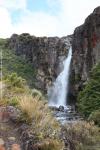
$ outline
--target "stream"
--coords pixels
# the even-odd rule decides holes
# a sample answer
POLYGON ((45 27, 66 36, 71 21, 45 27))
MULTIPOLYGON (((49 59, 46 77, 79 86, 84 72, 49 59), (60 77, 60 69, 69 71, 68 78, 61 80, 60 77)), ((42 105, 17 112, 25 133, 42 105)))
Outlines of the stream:
POLYGON ((75 107, 73 106, 68 106, 64 107, 62 106, 56 107, 52 107, 51 105, 50 109, 53 110, 53 114, 58 121, 62 124, 69 123, 74 123, 83 119, 75 110, 75 107))

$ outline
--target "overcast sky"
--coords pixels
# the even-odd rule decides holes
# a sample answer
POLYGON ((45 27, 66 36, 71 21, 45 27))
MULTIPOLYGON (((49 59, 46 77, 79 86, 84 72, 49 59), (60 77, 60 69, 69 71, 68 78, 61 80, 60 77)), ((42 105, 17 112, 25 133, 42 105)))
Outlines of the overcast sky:
POLYGON ((21 33, 26 33, 26 32, 36 36, 65 36, 73 33, 74 29, 78 26, 84 23, 85 18, 91 13, 93 12, 94 8, 95 8, 100 5, 100 0, 0 0, 0 37, 5 38, 5 37, 9 37, 14 33, 20 34, 21 33))

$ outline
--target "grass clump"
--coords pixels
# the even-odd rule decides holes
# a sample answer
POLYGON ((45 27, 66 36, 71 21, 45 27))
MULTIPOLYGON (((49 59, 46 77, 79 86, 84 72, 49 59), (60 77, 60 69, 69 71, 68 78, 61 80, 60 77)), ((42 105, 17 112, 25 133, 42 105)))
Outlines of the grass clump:
POLYGON ((17 100, 20 95, 24 95, 25 93, 29 93, 30 91, 30 90, 26 84, 26 82, 23 78, 19 76, 15 73, 13 73, 8 75, 3 79, 2 84, 3 88, 2 89, 2 99, 7 102, 7 104, 11 105, 15 105, 13 106, 17 105, 18 101, 17 103, 17 100))
POLYGON ((17 73, 13 73, 5 77, 5 81, 9 88, 14 88, 15 87, 20 88, 24 88, 25 86, 25 80, 21 77, 18 76, 17 73))
POLYGON ((44 96, 43 95, 40 91, 36 89, 32 89, 31 92, 32 96, 34 97, 38 97, 39 100, 45 100, 44 96))
POLYGON ((53 139, 47 139, 45 140, 44 138, 44 141, 40 143, 35 144, 33 147, 33 149, 36 148, 40 150, 64 150, 62 148, 63 146, 60 141, 59 141, 55 139, 51 140, 53 139))
POLYGON ((56 121, 51 112, 46 104, 44 104, 44 101, 41 101, 38 96, 33 97, 28 95, 23 96, 25 97, 20 97, 19 102, 19 106, 18 106, 22 112, 22 115, 20 119, 30 125, 31 125, 31 129, 34 135, 38 138, 39 144, 38 146, 38 142, 35 144, 39 147, 38 148, 40 147, 41 150, 61 150, 61 147, 63 147, 63 143, 60 139, 59 137, 60 135, 60 131, 61 129, 59 123, 56 121))
POLYGON ((49 131, 50 129, 50 125, 52 125, 56 127, 59 127, 59 125, 57 121, 55 121, 55 120, 52 116, 52 114, 47 105, 45 105, 43 101, 40 101, 38 96, 34 97, 28 95, 24 95, 26 96, 20 97, 19 102, 19 107, 23 113, 23 118, 25 118, 25 121, 28 123, 34 124, 35 126, 35 130, 37 129, 36 133, 42 131, 44 127, 46 129, 47 127, 49 131), (46 123, 50 122, 49 123, 49 124, 46 123))

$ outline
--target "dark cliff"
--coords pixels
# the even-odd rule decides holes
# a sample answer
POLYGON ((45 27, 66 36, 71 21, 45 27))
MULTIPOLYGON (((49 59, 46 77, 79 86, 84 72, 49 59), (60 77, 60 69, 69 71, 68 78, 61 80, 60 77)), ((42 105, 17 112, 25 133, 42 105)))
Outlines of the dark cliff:
POLYGON ((38 37, 32 36, 27 33, 24 33, 20 35, 14 34, 12 36, 8 41, 7 47, 15 51, 16 54, 21 56, 28 60, 28 61, 32 62, 33 66, 33 69, 35 69, 37 73, 36 78, 36 86, 38 89, 47 90, 48 86, 50 86, 57 76, 61 70, 60 65, 60 64, 67 55, 68 50, 70 46, 70 43, 72 39, 72 36, 62 37, 63 38, 53 37, 38 37))
POLYGON ((88 79, 89 77, 89 73, 95 64, 99 62, 100 60, 100 7, 97 7, 93 12, 93 13, 89 15, 86 19, 84 24, 76 28, 74 32, 72 44, 73 54, 72 64, 71 69, 71 84, 70 89, 71 89, 70 93, 71 95, 76 97, 77 93, 83 88, 83 86, 88 79))

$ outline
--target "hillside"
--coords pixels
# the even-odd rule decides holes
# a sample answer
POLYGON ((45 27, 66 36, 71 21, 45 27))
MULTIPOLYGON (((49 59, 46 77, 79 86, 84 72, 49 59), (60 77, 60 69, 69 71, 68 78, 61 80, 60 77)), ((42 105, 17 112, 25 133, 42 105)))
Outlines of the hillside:
POLYGON ((30 87, 34 87, 35 83, 36 75, 36 69, 34 69, 32 63, 30 62, 26 59, 20 56, 17 56, 13 50, 9 49, 5 46, 7 42, 7 40, 1 39, 0 40, 0 51, 2 51, 2 67, 3 77, 5 77, 7 75, 15 72, 16 73, 23 78, 26 79, 27 83, 30 87))

